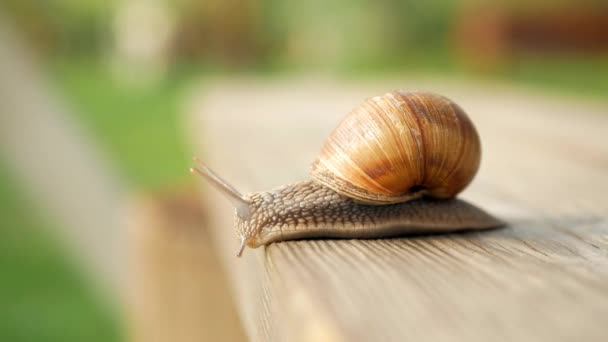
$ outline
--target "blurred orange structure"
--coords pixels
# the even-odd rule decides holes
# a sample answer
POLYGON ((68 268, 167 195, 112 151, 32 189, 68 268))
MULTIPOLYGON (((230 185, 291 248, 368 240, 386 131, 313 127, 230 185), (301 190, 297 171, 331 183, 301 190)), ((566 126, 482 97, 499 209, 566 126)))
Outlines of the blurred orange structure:
POLYGON ((590 3, 577 4, 570 3, 566 5, 551 5, 517 9, 506 6, 495 6, 473 5, 463 6, 456 22, 454 33, 454 40, 456 47, 467 65, 492 68, 521 54, 542 53, 583 54, 608 54, 608 6, 590 3))

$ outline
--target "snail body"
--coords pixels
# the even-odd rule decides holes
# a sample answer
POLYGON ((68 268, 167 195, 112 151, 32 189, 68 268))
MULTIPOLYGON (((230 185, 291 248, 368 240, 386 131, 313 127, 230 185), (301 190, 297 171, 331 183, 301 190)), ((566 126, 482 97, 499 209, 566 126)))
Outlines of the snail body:
POLYGON ((500 222, 480 209, 462 200, 422 198, 406 202, 383 205, 365 205, 338 193, 312 180, 287 185, 272 191, 252 194, 246 198, 254 207, 263 209, 253 211, 251 217, 243 221, 237 214, 236 219, 237 232, 246 232, 253 227, 262 227, 246 235, 251 235, 247 243, 251 247, 259 247, 273 242, 307 238, 376 238, 391 237, 417 233, 458 231, 468 229, 480 229, 498 226, 500 222))
POLYGON ((193 170, 206 178, 233 201, 236 209, 235 221, 237 232, 241 240, 240 256, 245 246, 257 247, 278 241, 307 238, 378 238, 428 232, 445 232, 498 227, 502 222, 478 208, 454 197, 470 183, 479 167, 481 151, 480 142, 475 128, 463 110, 448 98, 430 93, 395 91, 367 100, 348 114, 331 134, 311 168, 312 179, 284 186, 271 191, 259 192, 244 196, 204 165, 193 170))

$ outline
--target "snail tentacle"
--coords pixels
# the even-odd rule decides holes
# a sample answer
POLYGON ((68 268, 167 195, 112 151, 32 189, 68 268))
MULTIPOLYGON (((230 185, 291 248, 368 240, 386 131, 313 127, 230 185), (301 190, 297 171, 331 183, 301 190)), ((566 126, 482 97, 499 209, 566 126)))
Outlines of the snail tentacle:
POLYGON ((194 158, 194 160, 199 166, 199 168, 190 168, 191 172, 196 173, 209 181, 212 185, 229 199, 233 204, 236 210, 237 214, 241 219, 246 220, 251 216, 250 203, 245 197, 230 184, 215 173, 198 158, 194 158))

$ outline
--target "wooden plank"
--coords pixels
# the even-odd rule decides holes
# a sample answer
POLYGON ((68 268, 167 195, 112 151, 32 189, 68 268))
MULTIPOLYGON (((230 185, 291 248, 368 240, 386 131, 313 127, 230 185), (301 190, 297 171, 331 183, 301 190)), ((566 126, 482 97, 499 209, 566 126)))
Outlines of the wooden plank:
POLYGON ((128 209, 130 241, 129 251, 130 289, 127 304, 129 341, 162 341, 183 342, 206 341, 245 341, 245 336, 239 322, 233 301, 227 288, 227 279, 213 250, 208 232, 205 228, 205 218, 198 195, 194 192, 186 192, 174 190, 161 193, 136 196, 128 209))
POLYGON ((608 312, 608 142, 604 137, 608 124, 608 106, 539 96, 502 87, 422 80, 418 82, 387 81, 373 84, 355 84, 324 80, 298 81, 219 81, 199 92, 192 102, 190 128, 195 146, 208 163, 243 192, 262 190, 306 178, 308 167, 329 132, 346 112, 365 98, 397 88, 433 90, 449 96, 464 107, 478 127, 484 148, 482 166, 475 181, 461 196, 508 222, 508 227, 494 231, 374 240, 306 240, 276 243, 256 250, 247 249, 242 260, 233 257, 238 245, 233 229, 232 207, 214 191, 205 191, 205 204, 211 214, 216 242, 230 276, 246 331, 252 340, 320 341, 385 340, 566 341, 571 340, 606 341, 608 330, 604 325, 608 312))

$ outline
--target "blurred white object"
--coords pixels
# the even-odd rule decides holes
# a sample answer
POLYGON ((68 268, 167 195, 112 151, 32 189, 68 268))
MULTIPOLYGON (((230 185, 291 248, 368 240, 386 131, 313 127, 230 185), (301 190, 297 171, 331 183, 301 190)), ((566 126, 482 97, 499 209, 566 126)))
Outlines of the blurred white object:
MULTIPOLYGON (((68 244, 75 257, 102 288, 112 294, 118 294, 124 290, 126 269, 126 238, 124 213, 126 200, 124 187, 116 172, 83 129, 73 120, 68 107, 59 98, 42 75, 30 51, 24 48, 19 36, 0 13, 0 157, 14 172, 23 183, 34 203, 53 219, 62 239, 68 244)), ((23 231, 23 235, 34 232, 23 231)))
POLYGON ((173 15, 164 0, 127 0, 120 3, 118 7, 113 25, 115 44, 112 59, 115 73, 119 80, 130 84, 141 85, 153 83, 162 78, 166 71, 168 63, 170 43, 175 30, 173 15))

